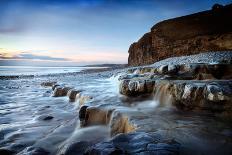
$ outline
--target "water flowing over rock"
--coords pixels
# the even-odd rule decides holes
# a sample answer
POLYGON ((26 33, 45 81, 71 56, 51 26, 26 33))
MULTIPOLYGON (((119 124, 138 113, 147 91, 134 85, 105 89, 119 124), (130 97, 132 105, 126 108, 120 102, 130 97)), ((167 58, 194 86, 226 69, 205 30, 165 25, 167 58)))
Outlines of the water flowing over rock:
POLYGON ((77 94, 78 94, 82 91, 72 89, 68 91, 67 95, 69 98, 70 103, 71 102, 75 102, 76 100, 77 94))
POLYGON ((128 117, 118 111, 113 110, 115 109, 107 108, 82 106, 80 109, 79 113, 79 117, 81 125, 81 127, 91 126, 96 125, 104 125, 109 126, 110 132, 112 136, 117 134, 120 133, 128 133, 134 131, 136 128, 130 121, 128 117))
MULTIPOLYGON (((232 99, 232 84, 231 80, 232 76, 232 66, 229 62, 225 63, 222 61, 223 57, 215 57, 215 63, 202 63, 168 64, 164 64, 156 66, 156 64, 150 66, 138 67, 135 69, 129 69, 126 75, 121 76, 119 79, 121 81, 119 86, 121 94, 132 97, 140 96, 144 94, 149 94, 153 95, 155 100, 161 105, 175 105, 178 109, 195 110, 205 110, 221 112, 230 111, 231 113, 232 105, 231 103, 232 99)), ((232 59, 232 53, 228 52, 228 59, 232 59)), ((187 59, 191 59, 191 57, 186 57, 186 58, 183 62, 187 59)), ((158 61, 157 64, 161 64, 158 61)), ((205 60, 206 62, 209 60, 205 60)))
POLYGON ((219 9, 214 9, 193 14, 163 21, 158 23, 152 27, 150 32, 146 33, 143 37, 136 42, 131 45, 128 51, 129 55, 128 60, 128 64, 131 66, 147 65, 170 57, 188 55, 213 51, 223 51, 232 50, 232 22, 230 19, 232 15, 232 4, 223 6, 219 9))
POLYGON ((84 104, 92 99, 93 99, 93 97, 85 95, 80 94, 78 97, 79 99, 79 106, 85 105, 84 104))

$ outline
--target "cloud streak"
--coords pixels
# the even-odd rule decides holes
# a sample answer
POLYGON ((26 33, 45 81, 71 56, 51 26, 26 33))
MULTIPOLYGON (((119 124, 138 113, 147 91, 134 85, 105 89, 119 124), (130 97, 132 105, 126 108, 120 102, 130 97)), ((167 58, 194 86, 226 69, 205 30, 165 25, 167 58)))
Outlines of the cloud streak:
POLYGON ((39 55, 36 55, 28 53, 22 53, 17 55, 11 56, 9 54, 5 53, 0 53, 0 59, 17 60, 37 60, 52 61, 70 61, 69 59, 63 58, 54 57, 42 55, 43 56, 39 55))
POLYGON ((0 48, 0 59, 3 60, 21 61, 26 60, 61 61, 68 62, 69 60, 78 63, 82 61, 87 63, 102 62, 110 62, 127 63, 128 49, 130 44, 138 40, 144 33, 148 32, 153 25, 158 22, 166 19, 184 15, 208 9, 215 3, 227 4, 231 0, 187 0, 183 1, 177 0, 92 0, 0 0, 0 48), (20 51, 28 51, 26 53, 20 51))

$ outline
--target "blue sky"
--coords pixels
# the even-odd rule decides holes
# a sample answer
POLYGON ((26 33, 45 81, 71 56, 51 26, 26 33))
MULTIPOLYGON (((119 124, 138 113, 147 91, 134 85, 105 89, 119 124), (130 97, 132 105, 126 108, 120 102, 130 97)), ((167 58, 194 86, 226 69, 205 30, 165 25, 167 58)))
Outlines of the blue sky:
POLYGON ((185 15, 201 11, 210 9, 214 3, 227 4, 232 2, 228 0, 163 0, 0 0, 0 65, 78 65, 102 63, 127 63, 128 51, 130 44, 138 40, 144 33, 148 32, 153 25, 160 21, 171 18, 185 15))

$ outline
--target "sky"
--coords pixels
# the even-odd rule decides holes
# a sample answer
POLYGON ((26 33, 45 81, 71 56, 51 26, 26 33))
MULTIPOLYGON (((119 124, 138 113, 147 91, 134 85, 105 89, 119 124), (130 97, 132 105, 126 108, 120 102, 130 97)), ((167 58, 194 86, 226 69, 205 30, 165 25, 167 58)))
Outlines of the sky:
POLYGON ((129 46, 143 36, 144 33, 149 32, 151 27, 158 22, 163 20, 211 9, 213 4, 218 3, 223 5, 231 3, 231 0, 0 0, 0 66, 3 65, 57 66, 72 66, 92 64, 115 63, 127 63, 129 46))

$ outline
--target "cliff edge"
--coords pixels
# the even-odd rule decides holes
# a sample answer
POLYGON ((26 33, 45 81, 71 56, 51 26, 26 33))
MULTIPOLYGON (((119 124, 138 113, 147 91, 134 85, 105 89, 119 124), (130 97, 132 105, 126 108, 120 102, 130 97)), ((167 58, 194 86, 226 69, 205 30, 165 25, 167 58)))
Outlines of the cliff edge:
POLYGON ((129 49, 128 66, 137 66, 142 65, 151 64, 155 62, 169 57, 178 56, 190 55, 195 54, 212 51, 223 51, 232 50, 232 19, 231 21, 232 13, 232 4, 224 6, 219 5, 215 4, 211 10, 201 12, 189 15, 167 20, 158 23, 152 27, 150 32, 146 33, 143 37, 136 42, 131 45, 129 49))

